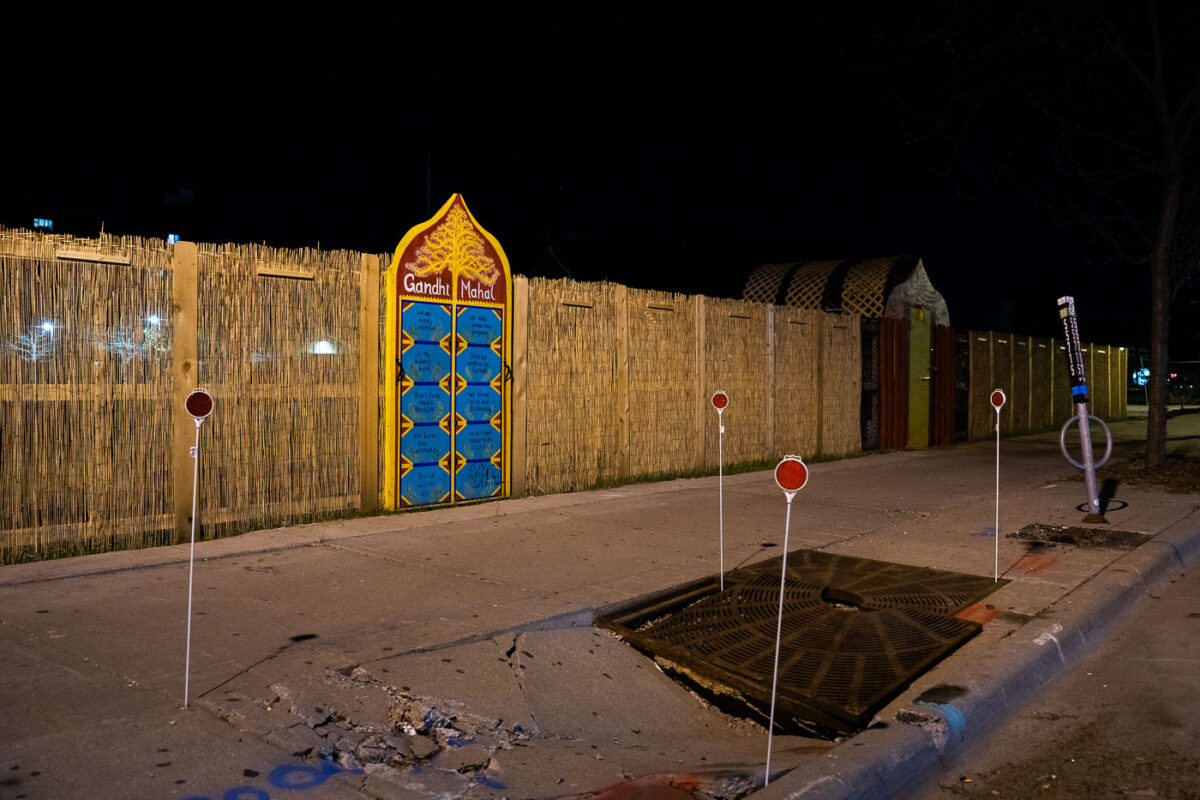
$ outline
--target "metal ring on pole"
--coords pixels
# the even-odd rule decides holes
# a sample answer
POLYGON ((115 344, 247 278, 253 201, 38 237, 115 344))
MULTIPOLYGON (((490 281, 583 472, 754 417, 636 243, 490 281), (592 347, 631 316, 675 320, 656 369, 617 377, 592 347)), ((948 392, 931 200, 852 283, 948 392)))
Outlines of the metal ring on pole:
MULTIPOLYGON (((1074 422, 1079 422, 1080 416, 1072 416, 1066 420, 1060 432, 1060 448, 1065 458, 1070 464, 1079 469, 1085 469, 1085 465, 1072 458, 1068 452, 1066 444, 1066 436, 1069 426, 1074 422)), ((1104 457, 1098 462, 1094 464, 1094 468, 1098 468, 1104 465, 1110 458, 1113 447, 1113 442, 1110 429, 1102 419, 1093 415, 1088 415, 1088 420, 1094 420, 1099 423, 1106 435, 1106 448, 1104 457)))

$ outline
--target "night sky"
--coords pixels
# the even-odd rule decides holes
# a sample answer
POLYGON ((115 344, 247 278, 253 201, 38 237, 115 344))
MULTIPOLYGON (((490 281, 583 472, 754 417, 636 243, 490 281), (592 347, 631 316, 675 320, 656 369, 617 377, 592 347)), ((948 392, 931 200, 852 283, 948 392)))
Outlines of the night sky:
POLYGON ((499 16, 473 17, 465 5, 412 18, 340 17, 182 20, 30 19, 23 42, 6 52, 6 167, 0 175, 0 225, 29 228, 34 217, 52 218, 57 232, 131 234, 391 252, 407 228, 424 220, 454 192, 461 192, 475 216, 505 247, 515 272, 531 273, 549 245, 579 280, 608 279, 639 287, 737 297, 749 272, 759 263, 916 255, 947 300, 954 325, 1061 336, 1054 300, 1074 293, 1084 338, 1118 344, 1147 344, 1147 270, 1111 248, 1036 187, 1057 179, 1046 168, 1058 134, 1014 95, 945 88, 957 69, 952 38, 923 39, 938 26, 939 4, 919 4, 922 14, 890 4, 863 4, 851 9, 788 19, 769 14, 632 16, 610 7, 530 20, 499 16))

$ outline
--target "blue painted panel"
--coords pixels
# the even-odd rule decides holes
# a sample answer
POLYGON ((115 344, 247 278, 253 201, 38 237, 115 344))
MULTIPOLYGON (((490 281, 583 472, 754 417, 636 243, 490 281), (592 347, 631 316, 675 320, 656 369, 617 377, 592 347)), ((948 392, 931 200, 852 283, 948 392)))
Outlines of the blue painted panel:
POLYGON ((419 385, 413 387, 403 394, 401 400, 401 413, 415 423, 437 423, 450 412, 450 396, 437 385, 419 385))
POLYGON ((487 462, 471 462, 464 465, 456 475, 456 493, 465 499, 478 499, 491 497, 501 485, 501 471, 487 462))
POLYGON ((401 480, 401 489, 403 501, 410 505, 426 505, 442 502, 450 492, 450 475, 438 465, 427 465, 412 468, 401 480))
POLYGON ((501 336, 503 332, 503 325, 501 319, 493 309, 474 307, 462 307, 458 316, 458 336, 469 344, 489 345, 501 336))
POLYGON ((488 383, 499 373, 501 366, 501 358, 489 348, 473 346, 469 346, 457 357, 457 371, 467 382, 474 383, 480 382, 488 383))
POLYGON ((414 381, 437 382, 451 371, 451 355, 437 345, 431 344, 415 344, 402 355, 402 363, 405 374, 414 381))
POLYGON ((448 308, 436 303, 410 302, 402 311, 401 327, 415 341, 425 341, 440 342, 442 338, 451 332, 452 318, 448 308))
POLYGON ((458 395, 456 399, 456 409, 458 414, 469 422, 480 421, 490 422, 493 416, 502 410, 501 396, 488 385, 484 384, 472 384, 464 388, 458 395))
POLYGON ((479 423, 470 423, 456 437, 456 447, 459 454, 468 460, 489 459, 502 447, 502 438, 500 433, 489 424, 479 423))
POLYGON ((403 435, 402 446, 402 452, 405 458, 415 464, 426 462, 437 463, 450 451, 450 435, 437 426, 421 426, 414 427, 403 435))

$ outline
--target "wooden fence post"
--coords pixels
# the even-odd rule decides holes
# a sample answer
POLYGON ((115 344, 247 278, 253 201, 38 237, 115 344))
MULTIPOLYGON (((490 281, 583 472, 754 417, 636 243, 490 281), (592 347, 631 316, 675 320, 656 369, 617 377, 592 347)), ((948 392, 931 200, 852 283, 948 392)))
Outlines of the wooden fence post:
POLYGON ((363 254, 360 284, 360 335, 359 358, 360 386, 359 408, 360 428, 360 508, 365 512, 375 512, 379 506, 379 471, 378 448, 379 398, 378 351, 379 331, 379 260, 376 254, 363 254))
POLYGON ((766 435, 767 459, 772 460, 778 457, 776 453, 776 417, 775 402, 776 380, 774 304, 766 304, 766 353, 768 382, 768 392, 766 398, 767 430, 766 435))
POLYGON ((705 359, 706 346, 705 317, 706 309, 705 298, 702 294, 695 297, 696 309, 695 313, 696 335, 696 370, 695 393, 696 398, 695 435, 695 466, 698 471, 705 468, 706 426, 710 393, 721 387, 705 387, 706 366, 705 359))
POLYGON ((195 441, 195 423, 184 407, 185 398, 198 384, 197 318, 198 308, 198 291, 197 244, 180 241, 175 244, 173 254, 172 324, 172 376, 171 417, 173 428, 173 493, 176 542, 182 543, 189 540, 191 525, 193 459, 189 451, 195 441))
POLYGON ((527 423, 529 285, 528 278, 522 275, 514 275, 513 280, 514 293, 513 306, 513 345, 512 350, 513 366, 512 406, 511 469, 510 497, 524 496, 527 492, 527 423))
POLYGON ((629 309, 628 288, 624 285, 618 284, 615 291, 616 321, 616 405, 618 428, 617 466, 619 478, 626 479, 630 476, 630 369, 629 346, 629 309))
POLYGON ((818 312, 817 319, 817 359, 816 416, 817 420, 816 431, 816 447, 818 454, 826 454, 824 438, 824 398, 825 390, 824 379, 825 375, 824 370, 826 327, 829 322, 830 314, 826 312, 818 312))

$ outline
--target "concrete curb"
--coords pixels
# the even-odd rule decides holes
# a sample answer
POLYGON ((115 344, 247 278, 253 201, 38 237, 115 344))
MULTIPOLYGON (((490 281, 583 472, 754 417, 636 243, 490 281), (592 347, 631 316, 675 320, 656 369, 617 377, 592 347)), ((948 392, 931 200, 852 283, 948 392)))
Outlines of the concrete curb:
POLYGON ((1117 627, 1126 614, 1151 591, 1200 557, 1200 511, 1196 511, 1113 563, 978 658, 952 659, 935 671, 940 686, 948 686, 947 698, 928 698, 928 681, 911 688, 881 712, 875 725, 809 763, 779 777, 752 796, 757 800, 803 799, 808 800, 846 800, 893 797, 929 777, 945 759, 1022 708, 1039 689, 1077 661, 1117 627))

